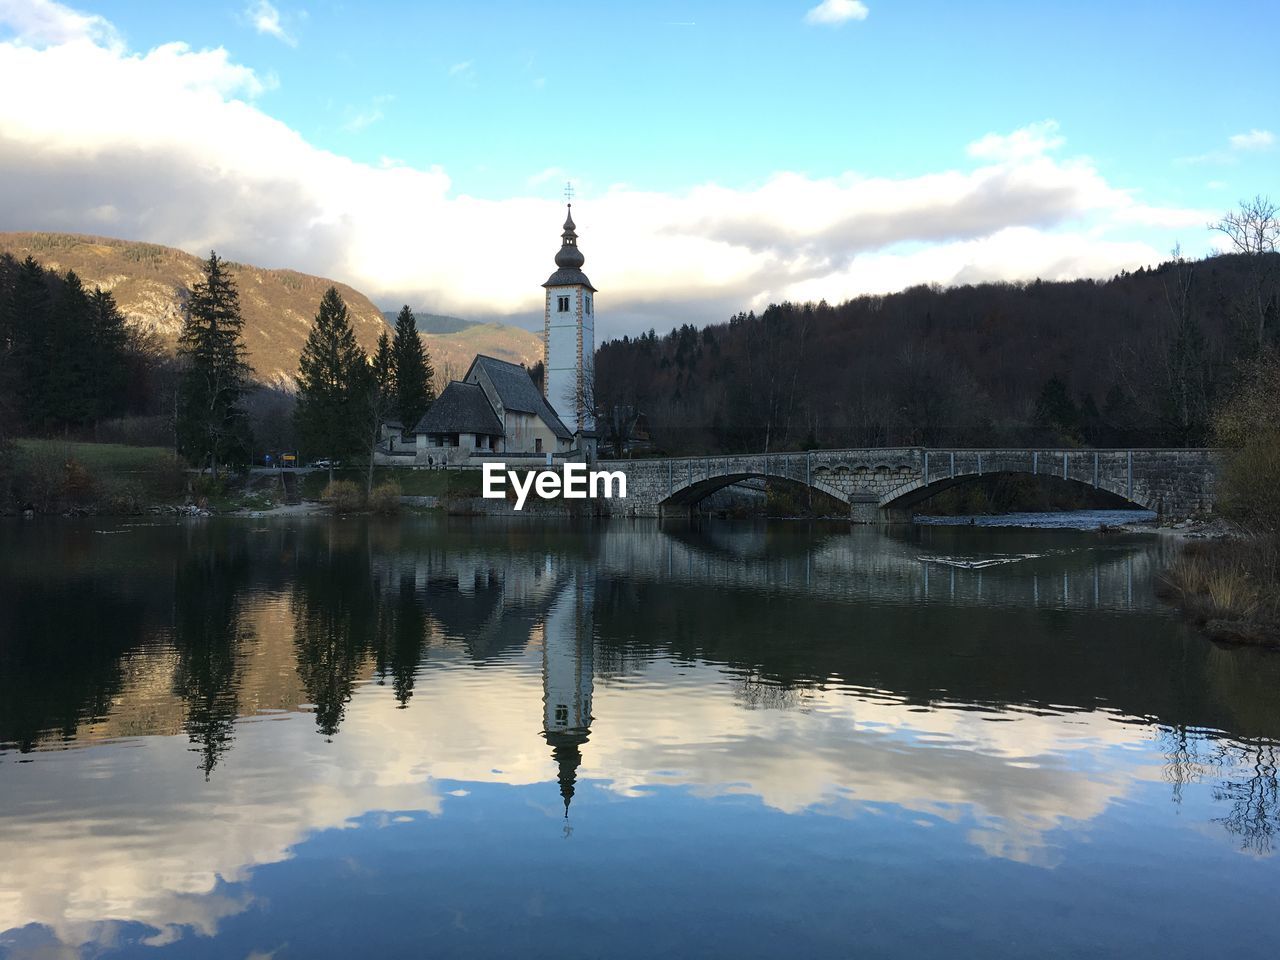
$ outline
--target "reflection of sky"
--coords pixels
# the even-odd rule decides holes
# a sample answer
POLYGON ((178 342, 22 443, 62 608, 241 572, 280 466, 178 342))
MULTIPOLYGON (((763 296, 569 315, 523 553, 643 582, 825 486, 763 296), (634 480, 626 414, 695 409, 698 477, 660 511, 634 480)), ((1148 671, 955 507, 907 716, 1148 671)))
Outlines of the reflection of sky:
MULTIPOLYGON (((142 924, 153 946, 189 933, 212 937, 240 914, 260 912, 257 872, 321 846, 340 849, 365 900, 362 858, 384 856, 382 831, 411 830, 412 842, 450 845, 465 884, 481 883, 465 843, 419 817, 482 819, 490 833, 476 841, 495 857, 499 837, 516 846, 563 832, 543 725, 538 630, 528 648, 499 667, 476 671, 460 653, 434 649, 409 710, 400 710, 389 689, 366 683, 354 697, 340 732, 327 742, 306 714, 266 715, 237 723, 234 746, 206 784, 184 736, 142 737, 85 749, 37 754, 34 763, 5 763, 0 788, 0 929, 42 923, 66 945, 141 936, 130 924, 142 924)), ((579 777, 596 785, 574 808, 568 825, 579 848, 605 815, 622 832, 665 824, 655 843, 692 852, 704 844, 698 825, 711 816, 785 837, 795 830, 835 838, 861 836, 891 859, 932 857, 939 848, 970 866, 988 856, 1041 867, 1061 867, 1115 804, 1148 801, 1160 776, 1160 756, 1150 749, 1150 730, 1105 713, 1040 713, 944 708, 923 710, 874 691, 808 689, 783 706, 745 706, 737 677, 711 668, 657 659, 620 679, 596 682, 595 719, 579 777), (848 827, 801 827, 814 812, 848 827)), ((517 860, 501 868, 511 875, 504 896, 527 883, 530 910, 549 912, 556 893, 537 880, 537 863, 517 860)), ((732 871, 734 856, 708 850, 725 862, 713 869, 732 871)), ((315 877, 290 869, 285 874, 310 887, 315 877)))
MULTIPOLYGON (((1098 954, 1203 956, 1230 942, 1237 957, 1272 940, 1238 936, 1262 889, 1275 889, 1279 859, 1243 857, 1215 824, 1214 778, 1186 784, 1175 807, 1152 726, 1113 711, 979 706, 939 696, 928 706, 846 683, 782 689, 740 669, 650 656, 594 679, 594 716, 567 822, 543 725, 544 645, 555 640, 547 610, 571 595, 550 561, 508 569, 498 589, 461 590, 492 579, 466 567, 427 625, 430 648, 406 710, 365 670, 336 736, 319 736, 313 716, 292 712, 305 698, 295 666, 291 594, 258 594, 241 613, 247 632, 237 722, 232 746, 206 782, 172 694, 173 654, 161 646, 133 655, 109 716, 80 730, 80 749, 0 756, 0 932, 0 957, 60 956, 62 948, 144 947, 146 956, 395 955, 418 941, 454 955, 600 956, 832 954, 856 941, 867 955, 924 956, 940 942, 962 944, 975 955, 1098 954), (477 637, 487 630, 486 666, 476 666, 477 637)), ((818 570, 839 588, 848 546, 836 540, 783 574, 818 570)), ((886 581, 919 572, 918 545, 884 551, 886 581)), ((652 574, 641 554, 665 541, 637 539, 610 549, 652 574)), ((1128 590, 1128 569, 1110 564, 1110 597, 1128 590)), ((736 579, 732 557, 709 572, 713 581, 736 579)), ((1091 582, 1096 565, 1071 572, 1091 582)))

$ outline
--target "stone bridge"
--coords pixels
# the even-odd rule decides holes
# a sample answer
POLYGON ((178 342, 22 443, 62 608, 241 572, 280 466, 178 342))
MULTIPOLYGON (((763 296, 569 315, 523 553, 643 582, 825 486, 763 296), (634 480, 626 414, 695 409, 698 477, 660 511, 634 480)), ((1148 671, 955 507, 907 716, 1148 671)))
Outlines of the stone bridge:
POLYGON ((670 459, 600 461, 596 469, 620 470, 627 475, 627 498, 603 502, 613 515, 658 516, 689 514, 700 500, 725 486, 751 478, 780 480, 813 488, 847 505, 855 522, 909 521, 917 506, 949 487, 989 474, 1022 474, 1060 477, 1120 496, 1136 506, 1166 517, 1186 517, 1212 509, 1217 465, 1216 451, 1201 449, 970 449, 874 448, 670 459))

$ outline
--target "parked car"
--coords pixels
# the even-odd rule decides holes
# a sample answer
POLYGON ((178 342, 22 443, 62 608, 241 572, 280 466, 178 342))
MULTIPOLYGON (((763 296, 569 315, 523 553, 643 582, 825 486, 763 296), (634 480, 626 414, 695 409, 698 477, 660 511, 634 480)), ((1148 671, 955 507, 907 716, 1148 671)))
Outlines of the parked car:
POLYGON ((327 469, 336 468, 341 466, 341 462, 337 460, 321 459, 312 462, 311 466, 315 468, 327 469))

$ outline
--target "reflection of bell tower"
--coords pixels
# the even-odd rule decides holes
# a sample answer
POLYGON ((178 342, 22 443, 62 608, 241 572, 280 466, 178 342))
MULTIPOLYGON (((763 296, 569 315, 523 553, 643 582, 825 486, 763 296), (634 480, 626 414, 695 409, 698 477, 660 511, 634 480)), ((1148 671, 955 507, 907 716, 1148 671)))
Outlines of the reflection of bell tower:
POLYGON ((593 643, 592 584, 575 575, 570 576, 546 615, 543 647, 544 733, 558 767, 558 779, 567 817, 570 802, 573 796, 577 769, 581 761, 581 746, 587 742, 591 720, 593 677, 593 643))

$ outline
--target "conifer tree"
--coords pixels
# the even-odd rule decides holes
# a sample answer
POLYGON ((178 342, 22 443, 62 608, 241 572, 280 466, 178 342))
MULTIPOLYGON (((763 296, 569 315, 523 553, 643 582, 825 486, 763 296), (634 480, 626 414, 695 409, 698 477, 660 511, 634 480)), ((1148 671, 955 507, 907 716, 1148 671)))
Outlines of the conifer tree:
POLYGON ((224 263, 213 251, 204 266, 205 278, 192 288, 178 350, 184 365, 178 390, 177 430, 179 449, 193 464, 210 464, 216 472, 220 464, 248 462, 251 440, 247 416, 241 405, 250 371, 242 338, 243 325, 237 288, 224 263))
POLYGON ((312 458, 319 456, 338 459, 358 454, 365 446, 365 426, 368 401, 368 361, 350 326, 347 306, 335 288, 331 286, 324 295, 300 359, 298 379, 298 401, 294 416, 304 454, 312 458))
POLYGON ((86 345, 89 357, 87 378, 90 400, 89 417, 95 421, 119 413, 125 405, 131 335, 112 294, 96 287, 88 299, 90 337, 86 345))
POLYGON ((392 415, 396 400, 394 377, 394 364, 390 342, 387 333, 383 332, 380 336, 376 350, 366 378, 366 388, 368 399, 365 411, 365 427, 369 451, 366 496, 372 495, 374 457, 382 424, 392 415))
POLYGON ((44 419, 44 398, 49 369, 49 342, 51 302, 49 283, 44 269, 29 255, 16 270, 6 311, 10 354, 8 361, 12 362, 15 418, 33 426, 44 419))
POLYGON ((430 357, 417 331, 415 316, 406 304, 397 317, 394 339, 391 348, 396 395, 396 411, 405 431, 413 431, 435 398, 432 381, 434 373, 430 363, 430 357))
POLYGON ((89 381, 89 371, 92 361, 89 297, 75 272, 68 271, 54 300, 48 334, 49 348, 44 397, 43 420, 50 426, 65 427, 86 422, 91 417, 93 402, 89 381))

